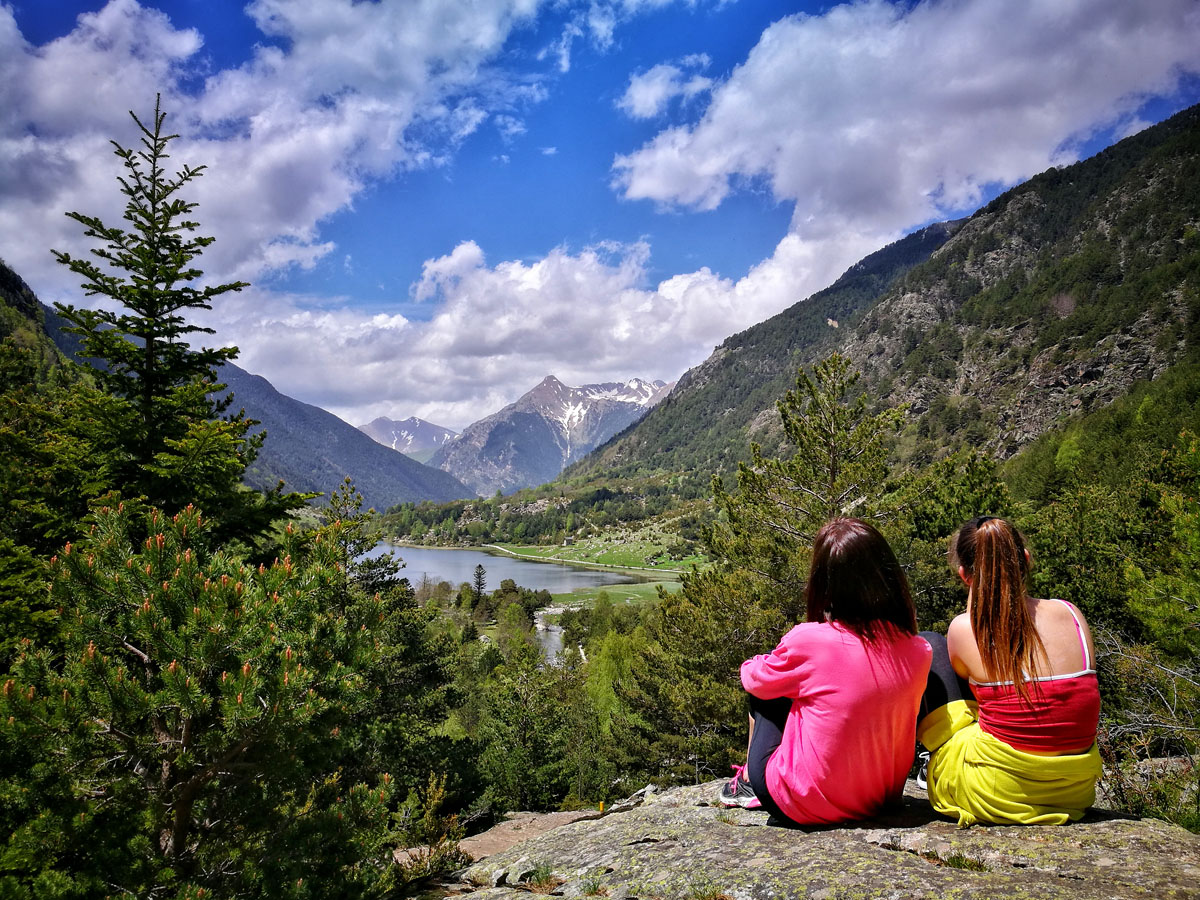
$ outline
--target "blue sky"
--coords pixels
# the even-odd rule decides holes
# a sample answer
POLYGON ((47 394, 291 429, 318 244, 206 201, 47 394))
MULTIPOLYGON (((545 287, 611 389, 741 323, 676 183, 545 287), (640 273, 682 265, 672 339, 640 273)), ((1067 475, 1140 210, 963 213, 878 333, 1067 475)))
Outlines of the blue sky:
POLYGON ((86 247, 66 209, 119 219, 118 165, 106 142, 135 140, 126 110, 148 111, 158 90, 178 132, 173 159, 210 166, 193 193, 204 232, 218 238, 201 262, 213 280, 245 279, 254 285, 203 317, 218 341, 240 347, 240 362, 284 391, 361 424, 378 415, 414 415, 459 428, 509 402, 551 373, 573 384, 639 376, 673 380, 726 337, 810 295, 868 252, 929 221, 959 216, 1051 164, 1068 163, 1200 100, 1200 5, 1191 0, 1058 0, 823 4, 736 0, 301 0, 0 0, 0 254, 46 300, 81 301, 71 277, 54 264, 48 250, 86 247))

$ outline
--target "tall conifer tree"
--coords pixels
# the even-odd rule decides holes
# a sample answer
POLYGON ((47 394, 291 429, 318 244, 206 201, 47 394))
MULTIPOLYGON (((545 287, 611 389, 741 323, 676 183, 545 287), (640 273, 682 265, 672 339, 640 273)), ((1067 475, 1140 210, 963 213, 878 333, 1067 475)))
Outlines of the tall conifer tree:
POLYGON ((58 311, 82 339, 82 356, 96 360, 97 378, 105 392, 94 397, 95 439, 110 482, 128 497, 141 497, 170 512, 194 502, 227 527, 222 536, 255 534, 277 515, 298 505, 299 497, 276 494, 265 497, 240 489, 241 476, 258 451, 263 436, 248 434, 253 422, 240 413, 221 418, 230 402, 218 380, 217 367, 237 357, 236 347, 193 347, 190 340, 213 330, 194 324, 186 316, 209 308, 216 297, 248 287, 243 281, 196 287, 204 273, 193 264, 214 238, 195 234, 200 225, 191 218, 197 204, 181 197, 181 191, 204 172, 204 166, 184 165, 172 175, 167 168, 169 142, 179 136, 164 131, 166 116, 158 99, 151 124, 129 112, 140 133, 140 149, 112 143, 126 171, 117 178, 125 198, 124 227, 108 226, 97 216, 68 212, 99 245, 91 249, 92 260, 53 250, 56 259, 84 279, 81 286, 88 296, 104 296, 110 302, 95 310, 57 303, 58 311))

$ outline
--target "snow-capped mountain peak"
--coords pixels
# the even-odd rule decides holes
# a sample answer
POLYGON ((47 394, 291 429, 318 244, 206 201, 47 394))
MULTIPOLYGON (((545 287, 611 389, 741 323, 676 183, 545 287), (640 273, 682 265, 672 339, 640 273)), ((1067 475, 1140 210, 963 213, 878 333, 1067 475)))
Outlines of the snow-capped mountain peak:
POLYGON ((461 436, 442 447, 429 462, 451 473, 462 473, 458 476, 482 495, 534 485, 553 479, 564 466, 580 458, 636 420, 667 394, 674 385, 635 377, 627 381, 569 386, 550 374, 535 387, 506 408, 466 428, 461 436))

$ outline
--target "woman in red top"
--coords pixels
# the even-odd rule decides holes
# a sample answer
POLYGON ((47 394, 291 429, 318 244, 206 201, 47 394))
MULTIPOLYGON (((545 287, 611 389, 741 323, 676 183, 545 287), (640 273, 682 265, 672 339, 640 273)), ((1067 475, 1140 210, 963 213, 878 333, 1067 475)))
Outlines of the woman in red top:
POLYGON ((808 620, 791 629, 772 652, 749 659, 741 667, 741 680, 750 697, 751 715, 747 763, 721 791, 721 803, 752 808, 760 805, 781 819, 801 824, 829 823, 865 818, 900 797, 913 757, 913 737, 919 701, 926 684, 931 654, 929 645, 916 634, 915 613, 904 574, 886 541, 872 526, 860 520, 844 518, 829 522, 817 532, 806 590, 808 620))
POLYGON ((1100 704, 1091 635, 1082 613, 1066 600, 1030 598, 1025 588, 1031 560, 1020 533, 1004 520, 985 515, 963 525, 951 543, 951 564, 968 589, 967 611, 953 619, 946 637, 924 634, 934 648, 934 661, 917 737, 929 749, 928 791, 935 808, 967 825, 977 822, 1059 824, 1080 818, 1092 801, 1101 763, 1095 746, 1100 704))

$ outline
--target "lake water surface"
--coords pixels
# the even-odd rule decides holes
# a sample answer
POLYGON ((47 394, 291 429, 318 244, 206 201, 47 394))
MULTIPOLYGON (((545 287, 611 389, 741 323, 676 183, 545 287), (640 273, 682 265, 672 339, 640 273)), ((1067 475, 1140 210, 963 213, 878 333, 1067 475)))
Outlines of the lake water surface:
MULTIPOLYGON (((400 573, 415 589, 426 576, 434 583, 445 581, 456 587, 464 582, 473 583, 475 567, 482 564, 486 572, 486 588, 490 591, 498 588, 503 580, 512 579, 518 586, 534 590, 546 590, 552 593, 567 593, 577 588, 596 587, 653 580, 610 570, 596 570, 552 562, 520 559, 500 553, 493 554, 476 550, 403 546, 381 543, 364 556, 375 557, 391 551, 406 564, 400 573)), ((546 609, 535 615, 536 637, 547 660, 554 662, 563 648, 562 627, 545 621, 546 609)))
POLYGON ((487 590, 496 590, 504 579, 512 579, 518 586, 534 590, 547 590, 553 593, 566 593, 578 588, 595 587, 651 580, 615 571, 587 569, 559 563, 521 559, 501 554, 492 554, 476 550, 403 546, 381 543, 366 555, 372 558, 392 550, 406 564, 401 573, 415 587, 419 586, 424 575, 434 582, 447 581, 456 587, 462 583, 473 583, 475 566, 482 565, 486 571, 487 590))

